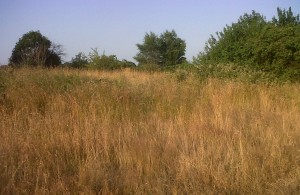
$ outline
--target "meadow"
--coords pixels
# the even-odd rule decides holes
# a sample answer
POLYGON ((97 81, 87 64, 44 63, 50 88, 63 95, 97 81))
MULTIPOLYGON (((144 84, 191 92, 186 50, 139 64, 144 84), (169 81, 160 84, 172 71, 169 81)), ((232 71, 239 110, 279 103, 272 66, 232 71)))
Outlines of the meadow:
POLYGON ((0 194, 300 194, 300 83, 276 84, 252 83, 210 78, 202 79, 190 72, 182 78, 178 73, 157 72, 144 72, 131 70, 105 71, 54 69, 0 69, 0 194))

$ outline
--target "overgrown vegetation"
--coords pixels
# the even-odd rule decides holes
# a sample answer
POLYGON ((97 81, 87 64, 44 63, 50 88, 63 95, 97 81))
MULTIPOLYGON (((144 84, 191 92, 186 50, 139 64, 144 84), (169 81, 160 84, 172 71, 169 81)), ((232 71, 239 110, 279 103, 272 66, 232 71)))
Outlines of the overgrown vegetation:
MULTIPOLYGON (((219 69, 219 65, 222 64, 223 68, 228 70, 233 63, 240 70, 244 70, 254 72, 261 72, 282 81, 300 81, 300 24, 299 15, 294 15, 291 9, 287 10, 278 8, 277 12, 278 16, 274 17, 272 21, 267 21, 264 16, 254 11, 250 14, 245 14, 239 18, 238 22, 224 28, 222 32, 218 32, 216 37, 212 36, 206 43, 205 51, 199 54, 198 57, 194 58, 194 63, 200 65, 199 67, 204 71, 205 71, 209 65, 209 69, 215 71, 219 69)), ((240 73, 235 71, 235 73, 241 74, 240 73)))
POLYGON ((92 53, 91 51, 88 56, 81 52, 76 55, 75 58, 72 59, 70 63, 63 64, 65 65, 63 66, 74 68, 84 69, 84 68, 88 69, 107 70, 112 70, 128 68, 134 68, 137 66, 132 62, 130 62, 126 60, 121 61, 117 59, 116 55, 112 55, 108 56, 104 54, 100 55, 97 49, 92 49, 92 53))
POLYGON ((277 85, 253 84, 213 79, 199 80, 198 76, 182 71, 173 73, 159 72, 148 73, 129 70, 109 71, 57 69, 8 69, 0 69, 0 194, 164 194, 296 194, 300 194, 300 168, 299 164, 300 132, 300 89, 299 84, 287 84, 277 85))

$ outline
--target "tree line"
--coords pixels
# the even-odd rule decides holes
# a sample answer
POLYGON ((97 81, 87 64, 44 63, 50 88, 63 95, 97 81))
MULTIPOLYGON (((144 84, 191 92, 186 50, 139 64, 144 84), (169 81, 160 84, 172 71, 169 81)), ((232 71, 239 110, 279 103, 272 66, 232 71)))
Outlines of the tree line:
MULTIPOLYGON (((199 55, 193 58, 192 62, 187 62, 185 57, 186 45, 185 41, 177 36, 175 30, 170 31, 166 31, 159 35, 152 32, 146 33, 144 37, 143 43, 136 45, 139 51, 134 58, 138 64, 124 60, 120 60, 114 55, 99 54, 97 49, 93 49, 88 55, 80 52, 69 62, 62 64, 65 66, 75 68, 108 69, 112 70, 126 67, 152 69, 164 69, 167 67, 175 67, 182 64, 189 66, 193 65, 203 72, 208 73, 223 70, 229 67, 234 67, 234 69, 260 71, 267 73, 271 73, 278 77, 286 78, 290 80, 300 80, 300 23, 299 14, 295 15, 290 7, 288 10, 277 8, 277 16, 268 21, 263 15, 254 11, 250 14, 246 13, 239 18, 237 22, 225 26, 222 31, 218 32, 210 37, 206 43, 204 51, 199 53, 199 55)), ((54 67, 61 65, 63 53, 60 45, 54 44, 46 37, 42 35, 39 31, 30 31, 20 38, 12 52, 9 62, 11 66, 19 67, 24 65, 54 67)))

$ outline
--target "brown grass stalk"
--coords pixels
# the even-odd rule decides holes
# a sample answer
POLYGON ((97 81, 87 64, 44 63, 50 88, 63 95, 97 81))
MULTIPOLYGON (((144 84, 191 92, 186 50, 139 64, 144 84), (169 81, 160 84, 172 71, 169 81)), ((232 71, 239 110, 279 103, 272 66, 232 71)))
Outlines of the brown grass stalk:
POLYGON ((149 73, 126 70, 110 72, 63 70, 21 69, 13 71, 1 70, 2 84, 0 91, 0 194, 183 194, 298 194, 300 190, 300 84, 289 84, 269 86, 262 84, 250 84, 223 80, 209 79, 201 82, 193 75, 180 83, 172 73, 149 73))

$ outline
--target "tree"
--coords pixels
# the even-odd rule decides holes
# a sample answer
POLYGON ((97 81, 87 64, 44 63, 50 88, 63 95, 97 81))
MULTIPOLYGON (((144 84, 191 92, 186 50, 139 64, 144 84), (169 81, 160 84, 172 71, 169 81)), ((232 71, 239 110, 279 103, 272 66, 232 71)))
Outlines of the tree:
POLYGON ((80 52, 74 57, 76 58, 72 58, 71 62, 69 64, 70 67, 75 68, 82 68, 86 67, 86 66, 89 62, 88 63, 88 59, 84 53, 80 52))
POLYGON ((41 66, 52 67, 57 66, 61 64, 61 57, 63 54, 61 45, 57 45, 52 43, 48 38, 44 36, 38 31, 30 31, 22 36, 16 44, 14 50, 13 48, 12 54, 9 60, 9 64, 13 66, 21 66, 25 65, 34 66, 41 66))
POLYGON ((294 15, 291 9, 291 7, 290 6, 288 10, 277 8, 277 12, 278 18, 274 17, 273 16, 272 22, 277 26, 294 25, 299 25, 300 23, 300 18, 299 14, 295 16, 294 15))
POLYGON ((134 58, 135 60, 139 62, 139 64, 157 64, 161 63, 161 59, 162 57, 160 53, 159 37, 155 34, 155 33, 151 32, 146 34, 144 38, 144 43, 142 44, 137 44, 138 50, 140 51, 134 58))
POLYGON ((252 58, 254 49, 256 48, 255 41, 267 23, 264 16, 254 11, 250 14, 245 14, 239 18, 238 22, 234 23, 230 26, 226 25, 222 32, 217 32, 217 37, 211 36, 207 42, 203 52, 199 54, 198 58, 195 59, 196 62, 204 64, 233 63, 239 63, 243 64, 248 63, 247 59, 248 60, 252 58))
POLYGON ((167 31, 165 32, 161 35, 159 40, 161 49, 162 60, 162 64, 167 66, 174 65, 182 63, 185 58, 184 56, 185 56, 186 45, 185 41, 177 37, 177 35, 175 31, 173 29, 171 32, 167 31))
POLYGON ((273 17, 272 21, 266 21, 265 17, 254 11, 250 14, 245 14, 239 18, 238 22, 224 28, 222 32, 218 32, 216 37, 212 36, 207 42, 203 52, 200 53, 194 60, 195 64, 205 65, 209 67, 217 67, 221 64, 224 70, 226 66, 229 67, 233 65, 238 68, 264 72, 265 73, 271 74, 280 79, 296 80, 300 80, 300 19, 299 15, 294 15, 290 7, 288 10, 277 8, 277 17, 273 17))
POLYGON ((285 24, 277 25, 270 24, 264 28, 260 35, 257 39, 253 57, 253 63, 260 69, 266 71, 275 73, 278 77, 282 77, 286 79, 293 80, 300 80, 300 22, 297 26, 293 23, 285 23, 285 24))
POLYGON ((157 64, 163 66, 167 66, 179 64, 184 60, 186 45, 185 41, 179 38, 174 30, 170 31, 166 31, 159 36, 152 32, 146 34, 144 38, 144 44, 137 44, 139 52, 134 58, 140 65, 147 64, 157 64))

